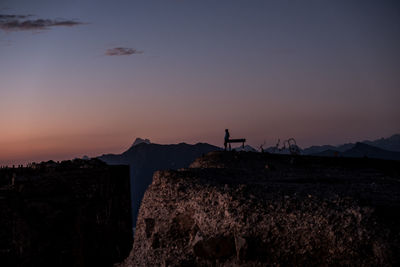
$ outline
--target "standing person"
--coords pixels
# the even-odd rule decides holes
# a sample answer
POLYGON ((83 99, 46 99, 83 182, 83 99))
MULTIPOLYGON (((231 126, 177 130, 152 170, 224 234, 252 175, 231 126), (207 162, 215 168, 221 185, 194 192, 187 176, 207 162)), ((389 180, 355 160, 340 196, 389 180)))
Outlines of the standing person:
POLYGON ((225 129, 225 133, 224 144, 225 150, 227 150, 227 145, 229 141, 230 135, 228 129, 225 129))

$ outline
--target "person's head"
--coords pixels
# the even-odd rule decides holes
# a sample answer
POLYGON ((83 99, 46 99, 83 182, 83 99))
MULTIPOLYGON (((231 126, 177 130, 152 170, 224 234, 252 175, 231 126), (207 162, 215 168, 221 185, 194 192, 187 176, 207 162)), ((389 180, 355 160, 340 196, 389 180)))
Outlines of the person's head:
POLYGON ((228 129, 225 129, 225 132, 228 132, 228 129))

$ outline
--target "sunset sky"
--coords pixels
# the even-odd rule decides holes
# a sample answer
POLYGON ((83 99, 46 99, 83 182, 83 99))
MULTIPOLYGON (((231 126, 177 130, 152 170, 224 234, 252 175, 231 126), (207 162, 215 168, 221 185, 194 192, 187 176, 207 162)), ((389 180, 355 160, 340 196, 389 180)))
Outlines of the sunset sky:
POLYGON ((68 159, 85 155, 94 156, 106 153, 121 153, 129 147, 136 137, 148 138, 154 143, 207 142, 219 146, 223 145, 224 129, 229 128, 233 138, 247 138, 249 144, 256 147, 265 141, 267 146, 275 145, 276 139, 294 137, 301 147, 324 144, 336 144, 390 136, 400 131, 400 1, 350 0, 318 0, 300 1, 290 0, 234 1, 148 0, 144 1, 118 0, 109 1, 101 0, 0 0, 0 165, 26 163, 32 161, 68 159))

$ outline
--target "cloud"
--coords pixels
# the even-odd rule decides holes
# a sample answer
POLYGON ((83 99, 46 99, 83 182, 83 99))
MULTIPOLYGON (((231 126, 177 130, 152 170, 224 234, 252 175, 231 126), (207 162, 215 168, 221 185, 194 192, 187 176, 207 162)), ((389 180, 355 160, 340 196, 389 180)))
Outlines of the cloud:
POLYGON ((32 15, 12 15, 0 14, 0 20, 5 20, 9 19, 7 20, 16 19, 24 19, 30 17, 32 17, 32 15))
POLYGON ((117 47, 115 48, 107 49, 105 54, 108 56, 117 56, 128 55, 141 54, 145 53, 143 51, 139 51, 135 49, 131 48, 117 47))
POLYGON ((27 19, 33 16, 31 15, 16 15, 0 14, 0 30, 9 31, 25 31, 46 30, 52 27, 64 26, 69 27, 75 26, 83 24, 83 23, 77 21, 71 20, 62 20, 40 19, 27 19))

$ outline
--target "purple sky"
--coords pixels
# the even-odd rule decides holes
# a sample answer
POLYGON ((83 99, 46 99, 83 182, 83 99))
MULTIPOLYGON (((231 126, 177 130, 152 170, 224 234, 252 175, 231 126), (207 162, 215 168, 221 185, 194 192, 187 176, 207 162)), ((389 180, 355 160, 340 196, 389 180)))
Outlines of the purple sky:
POLYGON ((244 137, 255 147, 265 141, 267 146, 274 145, 277 139, 295 137, 301 147, 322 144, 335 144, 384 137, 400 132, 400 1, 345 0, 273 1, 175 1, 169 0, 121 1, 78 0, 74 1, 38 0, 1 0, 0 8, 0 165, 32 161, 69 158, 85 155, 93 156, 105 153, 118 153, 126 150, 136 137, 148 138, 157 143, 206 142, 222 146, 225 128, 230 128, 232 138, 244 137))

